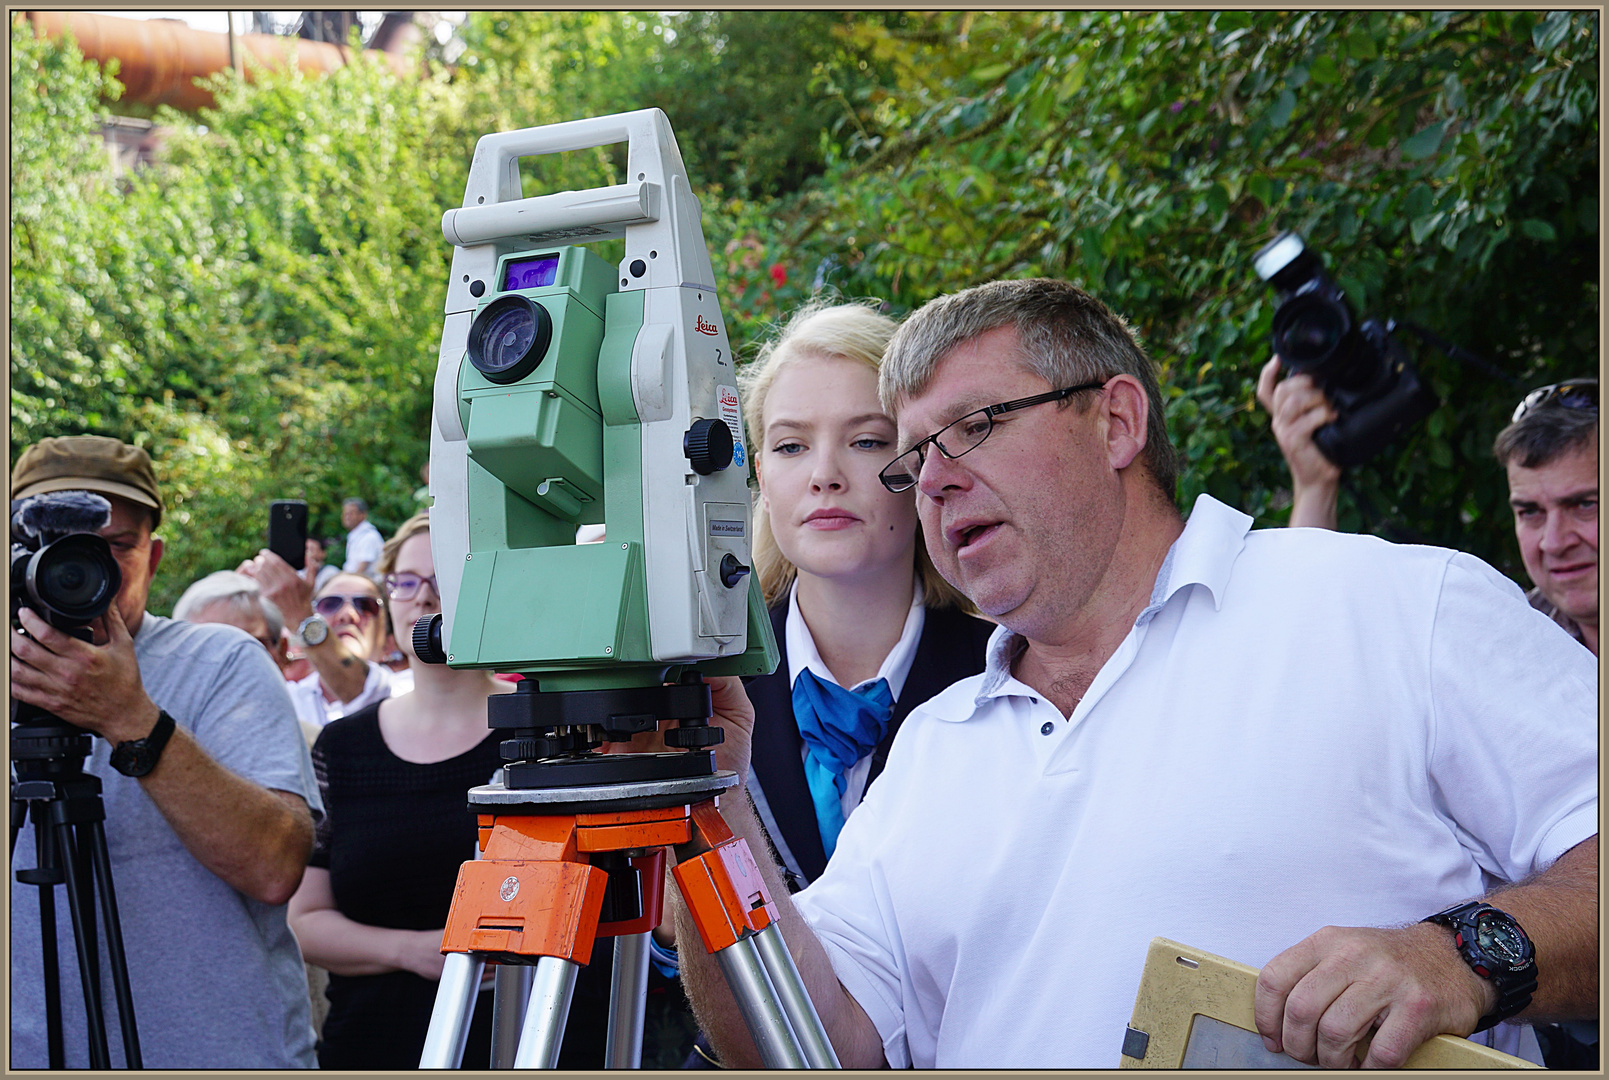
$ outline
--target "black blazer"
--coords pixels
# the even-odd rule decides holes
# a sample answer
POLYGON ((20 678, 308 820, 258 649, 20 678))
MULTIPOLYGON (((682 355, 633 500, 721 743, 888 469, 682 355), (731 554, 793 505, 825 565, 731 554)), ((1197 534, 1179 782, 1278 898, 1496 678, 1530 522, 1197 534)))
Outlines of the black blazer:
MULTIPOLYGON (((750 679, 746 688, 757 715, 751 750, 751 770, 785 842, 806 878, 796 882, 791 871, 786 875, 794 891, 821 875, 827 862, 803 765, 803 742, 793 715, 785 630, 788 604, 785 600, 769 610, 781 658, 775 673, 750 679)), ((899 725, 912 710, 957 681, 984 671, 986 645, 995 625, 951 608, 928 610, 911 667, 884 738, 874 750, 867 789, 882 770, 899 725)))

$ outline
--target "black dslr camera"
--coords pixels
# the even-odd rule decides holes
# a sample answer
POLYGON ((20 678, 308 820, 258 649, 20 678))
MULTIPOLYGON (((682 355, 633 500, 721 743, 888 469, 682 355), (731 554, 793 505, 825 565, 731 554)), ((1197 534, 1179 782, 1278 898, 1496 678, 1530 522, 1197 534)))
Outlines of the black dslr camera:
POLYGON ((110 521, 110 503, 101 496, 81 491, 62 491, 27 497, 11 502, 10 557, 11 619, 16 627, 19 608, 28 606, 54 627, 86 637, 88 624, 108 610, 122 585, 120 571, 106 540, 96 533, 110 521))
POLYGON ((1314 432, 1314 442, 1327 458, 1342 467, 1361 464, 1379 453, 1398 435, 1430 414, 1439 403, 1392 334, 1396 323, 1369 319, 1359 324, 1340 287, 1325 274, 1319 257, 1295 232, 1283 232, 1253 257, 1255 272, 1272 286, 1281 302, 1272 323, 1273 348, 1288 372, 1310 374, 1337 411, 1337 419, 1314 432))

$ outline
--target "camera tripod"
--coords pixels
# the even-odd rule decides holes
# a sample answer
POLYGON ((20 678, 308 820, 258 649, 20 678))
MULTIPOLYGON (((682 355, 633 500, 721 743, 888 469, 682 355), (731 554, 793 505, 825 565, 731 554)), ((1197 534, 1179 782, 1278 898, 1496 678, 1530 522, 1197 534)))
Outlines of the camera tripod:
POLYGON ((596 936, 616 937, 605 1055, 608 1068, 640 1066, 650 933, 662 918, 666 848, 688 853, 672 870, 707 951, 716 957, 767 1068, 838 1068, 836 1056, 783 941, 768 891, 745 841, 733 835, 716 809, 715 796, 738 782, 735 773, 714 771, 713 753, 700 747, 720 741, 721 731, 702 726, 709 713, 707 688, 686 682, 676 687, 549 694, 521 693, 489 699, 492 726, 548 732, 503 743, 505 755, 567 747, 568 753, 505 765, 502 782, 471 789, 468 804, 479 813, 480 859, 462 864, 443 937, 445 964, 419 1067, 452 1069, 460 1063, 485 964, 495 961, 492 1068, 555 1068, 578 972, 591 955, 596 936), (608 755, 589 752, 600 738, 597 726, 540 724, 532 714, 553 711, 554 703, 573 718, 602 711, 597 723, 612 733, 652 730, 657 720, 681 715, 682 728, 667 732, 667 741, 693 747, 682 752, 608 755))
POLYGON ((91 735, 46 711, 15 701, 10 747, 15 774, 11 788, 11 851, 25 817, 32 816, 37 867, 15 871, 16 880, 39 888, 41 953, 44 981, 48 1060, 50 1069, 65 1068, 65 1060, 54 886, 64 883, 84 998, 90 1068, 111 1069, 99 968, 95 899, 98 892, 126 1065, 131 1068, 143 1067, 105 832, 101 779, 81 769, 91 749, 91 735))

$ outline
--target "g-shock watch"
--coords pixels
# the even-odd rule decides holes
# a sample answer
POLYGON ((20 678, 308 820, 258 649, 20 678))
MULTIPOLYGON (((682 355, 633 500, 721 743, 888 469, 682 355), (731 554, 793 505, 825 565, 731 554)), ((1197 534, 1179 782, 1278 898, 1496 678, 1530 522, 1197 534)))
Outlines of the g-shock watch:
POLYGON ((150 734, 141 739, 124 741, 117 744, 110 755, 110 765, 124 775, 137 778, 149 774, 155 767, 162 752, 176 725, 174 719, 164 711, 159 711, 159 717, 150 734))
POLYGON ((297 628, 296 635, 303 646, 316 646, 322 644, 328 636, 330 629, 328 622, 320 615, 314 614, 301 621, 297 628))
POLYGON ((1445 926, 1453 932, 1455 945, 1461 956, 1476 974, 1492 983, 1499 995, 1495 1008, 1480 1020, 1474 1031, 1485 1030, 1521 1012, 1531 1001, 1538 984, 1533 945, 1520 924, 1508 914, 1484 902, 1470 901, 1447 909, 1423 920, 1445 926))

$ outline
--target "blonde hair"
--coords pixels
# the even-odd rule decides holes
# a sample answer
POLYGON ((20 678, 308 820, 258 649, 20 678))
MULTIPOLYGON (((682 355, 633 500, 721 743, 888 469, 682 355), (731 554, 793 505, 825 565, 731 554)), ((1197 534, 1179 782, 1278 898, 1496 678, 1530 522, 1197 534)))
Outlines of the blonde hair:
POLYGON ((404 521, 384 544, 377 568, 377 572, 382 578, 394 571, 400 548, 403 543, 417 534, 429 531, 430 521, 428 512, 422 512, 404 521))
MULTIPOLYGON (((774 338, 764 344, 755 360, 745 365, 738 378, 743 404, 743 418, 752 452, 757 456, 765 434, 765 402, 773 382, 783 368, 805 357, 835 357, 863 363, 875 373, 880 371, 884 350, 898 324, 876 310, 876 301, 837 303, 817 299, 792 315, 774 338)), ((797 568, 781 551, 759 498, 755 498, 752 555, 767 606, 783 600, 797 575, 797 568)), ((916 528, 915 565, 923 586, 925 606, 932 608, 955 607, 970 610, 968 601, 938 573, 927 553, 919 522, 916 528)))

